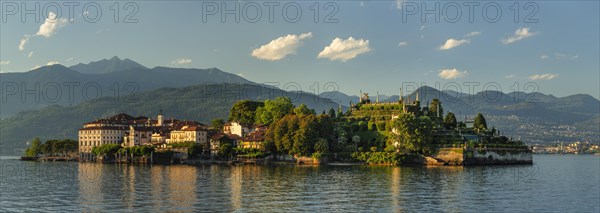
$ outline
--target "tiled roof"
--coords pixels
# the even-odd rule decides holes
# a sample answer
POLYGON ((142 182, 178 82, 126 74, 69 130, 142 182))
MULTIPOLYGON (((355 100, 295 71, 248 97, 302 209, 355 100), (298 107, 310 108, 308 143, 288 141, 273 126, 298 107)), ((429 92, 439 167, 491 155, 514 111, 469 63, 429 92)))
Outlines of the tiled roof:
POLYGON ((233 134, 225 134, 227 137, 233 140, 239 140, 241 137, 237 135, 233 134))
POLYGON ((185 131, 199 131, 204 130, 205 132, 206 128, 205 127, 197 125, 193 125, 195 126, 185 126, 180 129, 180 130, 185 131))
POLYGON ((219 140, 225 136, 223 133, 217 133, 215 135, 214 133, 211 137, 211 140, 219 140))
POLYGON ((265 137, 266 130, 260 129, 258 130, 248 134, 248 135, 241 140, 243 141, 264 141, 265 137))
POLYGON ((125 130, 129 128, 125 127, 121 127, 109 126, 104 126, 100 127, 94 126, 95 127, 90 127, 78 129, 81 130, 125 130))

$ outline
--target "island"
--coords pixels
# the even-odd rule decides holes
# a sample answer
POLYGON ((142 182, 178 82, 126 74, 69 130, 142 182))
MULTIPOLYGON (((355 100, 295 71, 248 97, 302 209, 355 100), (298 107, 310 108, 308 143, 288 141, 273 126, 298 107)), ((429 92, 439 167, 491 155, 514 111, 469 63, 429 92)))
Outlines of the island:
POLYGON ((460 166, 508 164, 532 164, 532 150, 522 142, 503 135, 495 128, 489 128, 481 112, 472 118, 466 117, 460 122, 452 111, 445 114, 442 103, 437 99, 422 105, 417 92, 412 101, 410 96, 404 98, 401 91, 398 101, 380 102, 378 95, 373 102, 368 94, 361 91, 359 103, 351 103, 345 108, 340 104, 337 110, 332 108, 319 113, 303 104, 295 105, 289 97, 279 97, 262 101, 240 100, 231 107, 228 119, 214 119, 209 125, 185 119, 167 118, 160 109, 155 119, 144 116, 133 116, 123 112, 112 116, 84 123, 78 131, 78 140, 52 140, 42 144, 37 138, 26 151, 23 160, 69 160, 85 162, 188 164, 221 163, 236 164, 273 164, 286 163, 320 165, 324 164, 412 165, 460 166))

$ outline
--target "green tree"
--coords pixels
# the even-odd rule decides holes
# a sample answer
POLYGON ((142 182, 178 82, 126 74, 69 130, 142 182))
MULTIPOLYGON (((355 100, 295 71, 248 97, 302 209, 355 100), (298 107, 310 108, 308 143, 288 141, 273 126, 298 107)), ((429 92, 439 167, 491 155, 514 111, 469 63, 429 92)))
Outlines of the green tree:
POLYGON ((443 110, 440 100, 436 98, 434 98, 430 103, 429 108, 428 106, 429 111, 429 115, 433 116, 431 117, 436 117, 439 109, 439 113, 440 117, 443 116, 443 110))
POLYGON ((332 108, 330 108, 328 112, 328 113, 331 118, 335 118, 336 117, 336 113, 334 109, 332 108))
POLYGON ((273 153, 277 152, 277 148, 275 142, 272 140, 266 140, 262 142, 264 143, 263 144, 265 148, 268 152, 272 152, 273 153))
POLYGON ((292 103, 290 98, 286 97, 278 97, 273 100, 266 100, 263 107, 258 107, 255 113, 256 119, 256 123, 266 124, 269 125, 273 122, 279 119, 284 117, 286 115, 291 112, 294 107, 292 103))
MULTIPOLYGON (((121 147, 120 145, 114 144, 104 144, 102 145, 97 147, 93 147, 92 149, 92 153, 97 156, 108 155, 117 153, 121 147)), ((138 147, 137 147, 135 148, 140 148, 138 147)))
POLYGON ((25 152, 25 156, 30 157, 36 157, 41 151, 42 146, 41 142, 39 138, 34 138, 29 148, 27 148, 25 152))
POLYGON ((233 150, 233 146, 231 144, 227 143, 221 143, 219 147, 219 154, 220 156, 228 159, 232 156, 233 150))
POLYGON ((448 112, 444 119, 443 124, 446 129, 453 129, 457 128, 457 121, 455 116, 452 112, 448 112))
POLYGON ((211 122, 211 126, 213 129, 222 130, 225 123, 223 119, 217 118, 218 119, 213 119, 211 122))
POLYGON ((327 140, 323 138, 319 138, 315 143, 314 147, 314 151, 316 152, 323 153, 328 153, 329 151, 329 145, 327 140))
POLYGON ((428 145, 432 142, 433 134, 432 135, 433 124, 430 118, 426 116, 415 117, 414 115, 410 114, 402 114, 395 120, 393 125, 396 130, 398 134, 396 136, 401 148, 413 152, 423 152, 427 145, 428 145))
POLYGON ((292 155, 310 156, 315 150, 315 143, 321 139, 323 139, 328 146, 328 141, 335 141, 335 136, 334 131, 335 126, 333 120, 327 115, 320 115, 316 116, 312 114, 304 115, 289 114, 271 124, 265 135, 265 141, 273 147, 272 151, 274 150, 279 153, 284 153, 292 155))
POLYGON ((358 145, 361 141, 361 140, 360 136, 356 135, 352 137, 352 141, 357 149, 358 145))
POLYGON ((232 107, 230 111, 230 113, 229 120, 232 121, 249 124, 255 123, 255 116, 257 109, 263 106, 265 104, 262 102, 247 100, 243 100, 235 103, 232 107))
POLYGON ((473 128, 481 130, 483 130, 487 129, 487 125, 486 121, 484 117, 481 113, 478 113, 476 117, 475 118, 473 125, 473 128))
POLYGON ((308 115, 304 116, 300 115, 298 119, 300 123, 299 124, 298 128, 295 132, 294 139, 294 144, 290 154, 298 154, 302 156, 310 156, 311 153, 313 153, 314 143, 318 138, 318 132, 316 128, 317 127, 316 118, 314 115, 308 115))
POLYGON ((318 115, 320 116, 316 116, 316 117, 318 136, 325 139, 329 141, 333 141, 336 136, 336 131, 334 131, 335 126, 335 122, 334 121, 330 116, 326 115, 318 115))
POLYGON ((299 115, 304 115, 315 114, 313 110, 309 109, 305 104, 300 104, 300 105, 293 109, 294 114, 299 115))
POLYGON ((192 143, 188 148, 188 154, 193 158, 197 157, 198 155, 202 154, 204 148, 202 144, 194 143, 192 143))

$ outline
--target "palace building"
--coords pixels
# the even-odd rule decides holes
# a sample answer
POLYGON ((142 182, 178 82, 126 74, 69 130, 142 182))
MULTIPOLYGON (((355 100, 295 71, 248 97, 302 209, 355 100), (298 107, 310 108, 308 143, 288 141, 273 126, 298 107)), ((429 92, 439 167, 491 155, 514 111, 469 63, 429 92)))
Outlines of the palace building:
POLYGON ((92 148, 106 144, 119 144, 125 147, 148 145, 165 146, 170 143, 189 142, 193 142, 208 145, 208 128, 203 124, 193 121, 182 121, 175 119, 165 119, 161 111, 156 120, 142 116, 136 117, 123 113, 89 122, 83 124, 83 128, 79 129, 78 133, 80 153, 90 153, 92 148))

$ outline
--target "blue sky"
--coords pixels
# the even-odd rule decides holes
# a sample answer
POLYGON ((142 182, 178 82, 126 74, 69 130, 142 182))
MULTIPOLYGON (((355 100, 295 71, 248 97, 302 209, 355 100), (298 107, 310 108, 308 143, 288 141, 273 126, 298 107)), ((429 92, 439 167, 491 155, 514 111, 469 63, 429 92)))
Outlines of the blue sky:
MULTIPOLYGON (((421 14, 425 8, 432 9, 437 2, 385 1, 339 1, 329 5, 319 0, 319 20, 314 22, 314 1, 285 1, 274 7, 273 24, 268 20, 269 10, 264 1, 240 1, 239 20, 237 24, 233 15, 225 15, 226 21, 220 15, 224 5, 230 9, 235 6, 235 1, 223 2, 162 1, 140 2, 125 7, 127 2, 119 2, 119 21, 115 24, 113 2, 97 2, 103 13, 95 24, 84 18, 93 19, 96 14, 94 4, 84 11, 85 2, 76 7, 71 21, 68 16, 68 9, 62 2, 40 1, 39 15, 45 12, 59 14, 49 4, 58 3, 62 14, 50 23, 45 23, 45 15, 37 23, 32 15, 26 15, 26 21, 21 20, 22 3, 17 1, 17 13, 13 15, 10 7, 3 2, 1 29, 0 68, 2 72, 20 72, 51 63, 58 63, 68 66, 117 56, 131 59, 149 67, 160 66, 195 68, 216 68, 239 75, 256 82, 277 82, 280 88, 295 82, 305 91, 313 92, 317 82, 321 93, 326 82, 334 82, 343 93, 358 94, 359 90, 375 93, 396 94, 404 81, 433 86, 438 83, 443 87, 452 81, 462 85, 466 82, 479 82, 474 92, 481 91, 486 84, 497 83, 505 93, 516 90, 515 83, 524 91, 523 85, 533 81, 540 92, 561 96, 584 93, 600 98, 600 22, 599 1, 537 1, 530 5, 516 1, 480 2, 471 15, 465 2, 440 1, 439 22, 431 14, 421 21, 421 14), (134 8, 138 11, 132 17, 138 23, 122 23, 134 8), (325 23, 324 18, 334 10, 338 10, 332 17, 338 23, 325 23), (294 24, 295 11, 297 4, 303 15, 294 24), (256 13, 256 5, 263 14, 255 23, 251 23, 256 13), (518 20, 514 21, 515 3, 519 5, 518 20), (490 22, 496 15, 498 9, 503 15, 494 23, 490 22), (206 9, 217 9, 215 16, 203 9, 203 2, 206 9), (286 17, 281 9, 289 3, 286 17), (452 23, 457 11, 462 15, 452 23), (482 9, 488 2, 487 13, 482 9), (19 48, 23 38, 27 41, 19 48)), ((33 9, 35 1, 27 1, 25 5, 33 9)), ((468 86, 462 86, 463 92, 468 92, 468 86)))

